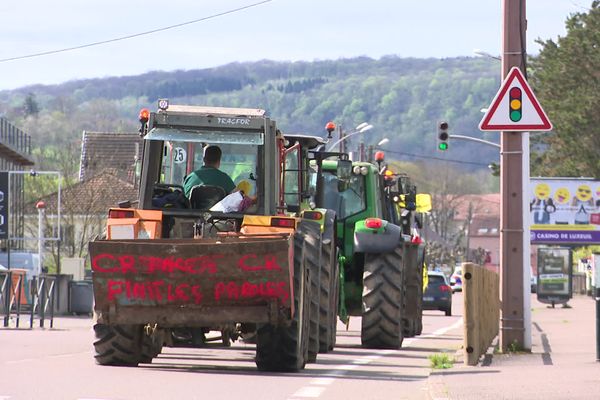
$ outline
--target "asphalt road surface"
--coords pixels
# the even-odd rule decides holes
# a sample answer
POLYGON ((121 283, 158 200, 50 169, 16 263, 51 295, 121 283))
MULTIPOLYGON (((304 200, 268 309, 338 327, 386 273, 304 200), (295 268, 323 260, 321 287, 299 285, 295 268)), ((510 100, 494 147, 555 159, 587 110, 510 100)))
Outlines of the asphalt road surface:
POLYGON ((442 311, 425 311, 423 334, 417 337, 405 339, 402 350, 374 350, 362 348, 360 344, 360 318, 353 317, 348 328, 339 323, 336 349, 328 354, 319 354, 317 362, 307 365, 305 370, 298 373, 262 373, 257 371, 253 359, 255 352, 254 346, 237 340, 229 349, 211 344, 203 348, 165 348, 162 354, 150 364, 141 364, 138 368, 97 366, 93 359, 91 319, 87 317, 60 317, 55 319, 54 329, 0 329, 0 400, 43 399, 64 400, 195 399, 293 400, 322 399, 348 400, 353 399, 424 399, 430 369, 428 355, 460 348, 462 338, 456 337, 449 347, 447 334, 441 344, 436 337, 461 323, 462 294, 453 295, 453 316, 447 318, 442 311))

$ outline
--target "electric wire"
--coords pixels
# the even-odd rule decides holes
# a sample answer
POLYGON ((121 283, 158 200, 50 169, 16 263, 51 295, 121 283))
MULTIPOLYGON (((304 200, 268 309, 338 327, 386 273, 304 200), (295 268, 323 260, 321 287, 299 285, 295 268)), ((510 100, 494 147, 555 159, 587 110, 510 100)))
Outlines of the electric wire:
POLYGON ((139 37, 153 34, 205 21, 241 11, 268 3, 275 0, 264 0, 259 2, 240 7, 204 17, 164 27, 136 33, 129 35, 119 37, 85 44, 71 47, 18 56, 0 59, 0 63, 50 55, 87 48, 107 44, 126 40, 139 37))
POLYGON ((476 162, 460 160, 451 159, 447 159, 439 157, 422 155, 411 153, 396 151, 390 150, 386 150, 387 153, 389 153, 409 156, 419 158, 439 160, 441 161, 457 163, 463 164, 467 164, 485 166, 487 167, 490 164, 487 164, 476 162))

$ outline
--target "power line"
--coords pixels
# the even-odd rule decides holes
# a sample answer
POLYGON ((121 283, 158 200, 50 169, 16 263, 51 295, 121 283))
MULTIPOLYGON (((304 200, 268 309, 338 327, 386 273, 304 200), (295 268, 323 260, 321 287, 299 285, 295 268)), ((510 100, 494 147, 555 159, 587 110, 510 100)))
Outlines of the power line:
POLYGON ((148 35, 189 25, 223 16, 241 11, 271 2, 272 0, 264 0, 259 2, 226 11, 208 16, 177 24, 151 30, 111 39, 60 49, 26 55, 0 59, 0 63, 13 61, 37 57, 49 55, 81 49, 96 46, 122 41, 142 36, 148 35))
POLYGON ((416 154, 397 151, 387 150, 386 152, 390 153, 395 154, 405 155, 418 158, 431 159, 449 162, 451 162, 463 164, 468 164, 484 166, 488 167, 488 164, 460 160, 448 159, 432 156, 428 156, 416 154))

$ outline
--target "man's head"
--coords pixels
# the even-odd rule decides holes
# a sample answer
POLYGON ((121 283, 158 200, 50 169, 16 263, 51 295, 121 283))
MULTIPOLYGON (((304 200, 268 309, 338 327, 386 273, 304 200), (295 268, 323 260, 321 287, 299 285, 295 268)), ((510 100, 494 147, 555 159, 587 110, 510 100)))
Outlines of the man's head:
POLYGON ((217 168, 220 166, 221 154, 222 154, 221 150, 218 146, 214 145, 210 145, 205 148, 204 153, 204 165, 213 167, 217 168))

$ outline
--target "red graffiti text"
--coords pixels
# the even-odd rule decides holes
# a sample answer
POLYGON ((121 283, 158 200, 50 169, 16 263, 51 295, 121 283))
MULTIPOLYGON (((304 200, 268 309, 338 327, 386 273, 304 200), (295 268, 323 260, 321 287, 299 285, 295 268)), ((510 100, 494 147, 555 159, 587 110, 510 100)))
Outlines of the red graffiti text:
POLYGON ((173 284, 167 283, 162 280, 139 282, 133 282, 126 280, 107 280, 107 299, 110 303, 118 298, 125 298, 129 300, 150 300, 162 303, 173 303, 192 302, 199 305, 202 301, 202 294, 199 285, 191 285, 186 283, 178 284, 173 284))
POLYGON ((92 258, 92 267, 95 272, 100 273, 111 273, 118 272, 123 274, 141 272, 149 274, 181 272, 191 274, 213 274, 217 273, 217 261, 223 257, 223 255, 217 254, 186 258, 176 257, 166 257, 144 256, 124 255, 100 254, 92 258))
POLYGON ((217 301, 224 299, 235 300, 261 297, 262 298, 277 298, 284 302, 289 298, 289 293, 286 281, 278 282, 269 281, 257 283, 245 282, 241 284, 232 281, 230 282, 220 282, 215 285, 214 290, 214 299, 217 301))

